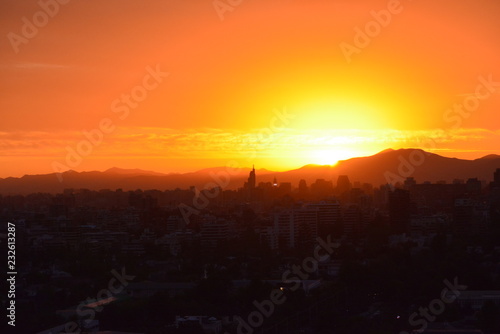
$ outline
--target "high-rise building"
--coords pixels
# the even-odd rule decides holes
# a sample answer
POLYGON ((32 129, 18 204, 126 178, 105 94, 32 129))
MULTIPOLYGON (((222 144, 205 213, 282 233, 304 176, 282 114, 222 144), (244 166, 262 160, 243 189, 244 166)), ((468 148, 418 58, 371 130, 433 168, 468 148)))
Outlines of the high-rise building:
POLYGON ((390 220, 391 226, 393 230, 399 233, 407 232, 409 224, 410 218, 410 195, 409 191, 401 189, 396 189, 389 193, 389 206, 390 220))
POLYGON ((254 165, 251 171, 250 170, 249 176, 247 181, 244 185, 244 189, 246 193, 246 199, 249 201, 254 201, 256 196, 256 175, 254 165))
POLYGON ((475 196, 479 196, 481 193, 482 186, 481 181, 476 178, 469 178, 466 183, 466 190, 469 195, 475 196))
POLYGON ((416 182, 414 178, 412 177, 407 177, 405 181, 404 182, 404 189, 409 190, 414 186, 416 185, 416 182))
POLYGON ((352 186, 350 181, 347 175, 339 175, 337 181, 337 185, 336 189, 338 194, 342 194, 349 191, 350 190, 352 186))
POLYGON ((324 238, 331 234, 335 231, 335 228, 340 226, 341 219, 340 204, 336 201, 322 201, 315 203, 307 204, 306 208, 313 211, 317 211, 318 219, 318 235, 324 238))
POLYGON ((361 227, 362 217, 362 213, 360 207, 356 204, 350 204, 342 208, 342 217, 343 233, 349 237, 353 236, 360 231, 361 227))
POLYGON ((500 168, 497 168, 495 172, 494 173, 494 177, 493 186, 496 187, 500 187, 500 168))
POLYGON ((248 181, 247 183, 248 189, 255 189, 256 185, 256 175, 254 165, 253 168, 249 175, 248 181))
POLYGON ((472 230, 471 228, 474 224, 475 216, 474 211, 474 200, 469 198, 459 198, 454 201, 453 214, 453 229, 455 233, 464 235, 472 230))
POLYGON ((200 230, 201 238, 201 245, 209 247, 216 247, 219 242, 223 241, 228 239, 229 235, 229 222, 221 218, 217 218, 213 216, 206 215, 202 218, 201 231, 200 230))
POLYGON ((320 201, 322 202, 310 203, 304 206, 275 212, 274 217, 274 228, 278 241, 279 248, 286 248, 307 247, 311 246, 315 243, 318 236, 324 238, 332 234, 335 228, 339 225, 341 220, 340 205, 337 201, 320 201))
POLYGON ((316 239, 318 235, 318 211, 304 208, 293 211, 293 217, 294 227, 296 231, 295 239, 295 243, 296 247, 304 248, 312 247, 316 243, 316 239))
POLYGON ((296 230, 293 217, 293 211, 288 210, 286 211, 276 212, 274 215, 274 226, 275 232, 277 236, 278 242, 278 247, 283 249, 286 248, 295 248, 296 236, 296 230))
POLYGON ((306 198, 308 195, 308 189, 306 181, 303 179, 302 178, 299 182, 298 190, 298 194, 300 198, 306 198))
POLYGON ((324 179, 317 179, 311 186, 311 194, 314 199, 319 200, 326 199, 324 198, 331 197, 333 194, 333 185, 331 181, 327 181, 324 179))

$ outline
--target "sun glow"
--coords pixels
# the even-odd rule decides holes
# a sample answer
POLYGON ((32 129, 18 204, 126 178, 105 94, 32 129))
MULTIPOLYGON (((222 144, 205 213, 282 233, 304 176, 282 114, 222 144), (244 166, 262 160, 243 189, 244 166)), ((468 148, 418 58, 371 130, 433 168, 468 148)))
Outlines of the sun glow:
POLYGON ((317 129, 375 129, 383 127, 379 108, 374 104, 372 105, 351 100, 342 100, 338 99, 328 100, 324 100, 318 99, 319 101, 310 102, 301 107, 302 112, 297 115, 295 124, 300 128, 317 129))
POLYGON ((344 150, 340 150, 333 148, 328 149, 322 149, 314 150, 310 151, 307 157, 307 161, 310 161, 310 163, 322 165, 330 165, 332 166, 337 164, 339 160, 343 160, 351 158, 356 156, 356 152, 349 152, 344 150))

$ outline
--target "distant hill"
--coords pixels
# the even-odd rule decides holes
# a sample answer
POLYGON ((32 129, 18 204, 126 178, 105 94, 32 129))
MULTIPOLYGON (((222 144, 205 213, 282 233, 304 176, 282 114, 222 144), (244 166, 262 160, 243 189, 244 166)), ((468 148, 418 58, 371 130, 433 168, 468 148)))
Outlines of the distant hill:
POLYGON ((139 169, 125 169, 114 167, 102 172, 108 174, 130 175, 146 175, 163 176, 167 175, 167 174, 155 172, 153 171, 147 171, 139 169))
MULTIPOLYGON (((206 185, 211 186, 216 184, 212 175, 217 175, 226 170, 226 167, 217 167, 189 173, 179 174, 176 173, 168 174, 159 173, 137 169, 128 169, 112 168, 102 172, 97 171, 83 172, 70 171, 64 172, 60 175, 56 173, 37 175, 28 175, 18 178, 0 178, 0 194, 26 194, 40 192, 59 193, 66 189, 89 189, 93 190, 108 189, 114 190, 119 189, 123 189, 124 191, 142 189, 157 189, 161 190, 181 188, 182 189, 187 189, 191 186, 195 186, 202 190, 206 185)), ((229 179, 228 188, 235 189, 242 186, 248 177, 250 170, 249 168, 242 168, 236 170, 229 179)), ((273 172, 261 169, 256 171, 260 175, 273 172)))
POLYGON ((491 155, 475 160, 468 160, 445 157, 417 149, 402 149, 396 150, 388 149, 371 156, 354 158, 340 161, 334 166, 307 165, 301 168, 277 174, 278 181, 289 181, 297 185, 300 179, 305 179, 309 184, 319 178, 336 181, 339 175, 348 175, 351 182, 356 181, 370 183, 376 186, 388 183, 388 180, 392 180, 397 178, 404 179, 408 176, 414 177, 417 182, 421 183, 425 181, 435 182, 444 180, 451 183, 454 179, 461 179, 465 181, 469 178, 477 178, 481 180, 492 181, 495 170, 500 167, 500 155, 491 155))
MULTIPOLYGON (((275 177, 280 182, 290 182, 296 187, 300 179, 305 179, 309 185, 317 179, 336 180, 339 175, 348 175, 350 180, 371 183, 375 186, 387 183, 386 176, 405 178, 412 175, 418 183, 426 181, 434 182, 442 180, 451 182, 455 179, 466 179, 476 177, 481 180, 491 181, 495 170, 500 167, 500 155, 489 155, 479 159, 467 160, 443 157, 439 155, 415 149, 402 149, 396 150, 388 149, 371 156, 354 158, 338 162, 335 166, 323 165, 307 165, 298 169, 282 172, 275 172, 263 169, 256 170, 257 182, 272 182, 275 177)), ((95 171, 87 172, 81 172, 69 171, 62 173, 62 183, 58 178, 56 173, 40 175, 28 175, 18 178, 0 178, 0 194, 25 194, 39 192, 59 193, 68 188, 78 189, 83 188, 96 190, 105 189, 115 190, 120 188, 124 190, 149 189, 186 189, 193 185, 202 190, 206 185, 212 186, 216 183, 213 176, 221 173, 227 176, 225 166, 200 170, 196 172, 180 174, 165 174, 137 169, 128 169, 112 168, 102 172, 95 171)), ((250 171, 249 167, 236 170, 230 178, 226 188, 231 189, 242 187, 250 171)))
POLYGON ((401 149, 397 150, 387 150, 372 156, 359 158, 355 158, 339 162, 335 169, 338 174, 345 174, 349 176, 350 180, 357 180, 372 183, 376 185, 387 183, 385 175, 392 173, 397 176, 401 175, 404 179, 408 176, 414 177, 416 181, 420 183, 426 181, 434 182, 442 180, 451 182, 455 179, 466 179, 476 177, 481 180, 492 181, 494 171, 500 167, 500 156, 488 156, 480 159, 472 160, 466 160, 446 157, 416 149, 401 149))

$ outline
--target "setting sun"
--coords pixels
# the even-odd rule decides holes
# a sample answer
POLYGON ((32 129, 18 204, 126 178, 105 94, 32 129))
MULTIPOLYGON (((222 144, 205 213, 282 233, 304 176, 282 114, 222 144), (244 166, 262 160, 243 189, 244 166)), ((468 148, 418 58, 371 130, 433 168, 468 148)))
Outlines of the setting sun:
POLYGON ((308 158, 310 159, 311 163, 321 165, 333 165, 337 164, 339 160, 345 159, 353 156, 355 155, 347 155, 337 151, 333 149, 329 150, 315 150, 311 152, 309 157, 308 158))

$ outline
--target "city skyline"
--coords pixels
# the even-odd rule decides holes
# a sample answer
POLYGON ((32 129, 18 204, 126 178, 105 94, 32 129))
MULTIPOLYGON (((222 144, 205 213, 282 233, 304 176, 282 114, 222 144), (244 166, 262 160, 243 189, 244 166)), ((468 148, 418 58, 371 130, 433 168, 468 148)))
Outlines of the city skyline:
POLYGON ((462 184, 469 179, 476 179, 484 185, 493 180, 493 174, 500 164, 500 155, 489 155, 479 159, 468 160, 449 158, 416 149, 401 149, 399 150, 385 150, 372 156, 354 158, 342 161, 335 165, 307 165, 300 168, 284 171, 269 170, 264 166, 248 167, 231 164, 185 173, 167 173, 137 169, 125 169, 114 167, 104 171, 68 172, 33 175, 17 178, 0 178, 0 194, 27 194, 35 192, 59 193, 69 189, 121 189, 125 191, 140 189, 146 190, 155 189, 163 189, 167 190, 196 188, 200 190, 216 187, 229 190, 241 188, 253 193, 256 188, 266 187, 270 184, 276 187, 283 183, 292 186, 311 184, 319 180, 334 182, 339 176, 344 175, 351 178, 359 187, 363 184, 399 186, 403 184, 410 177, 417 182, 445 184, 462 184))

